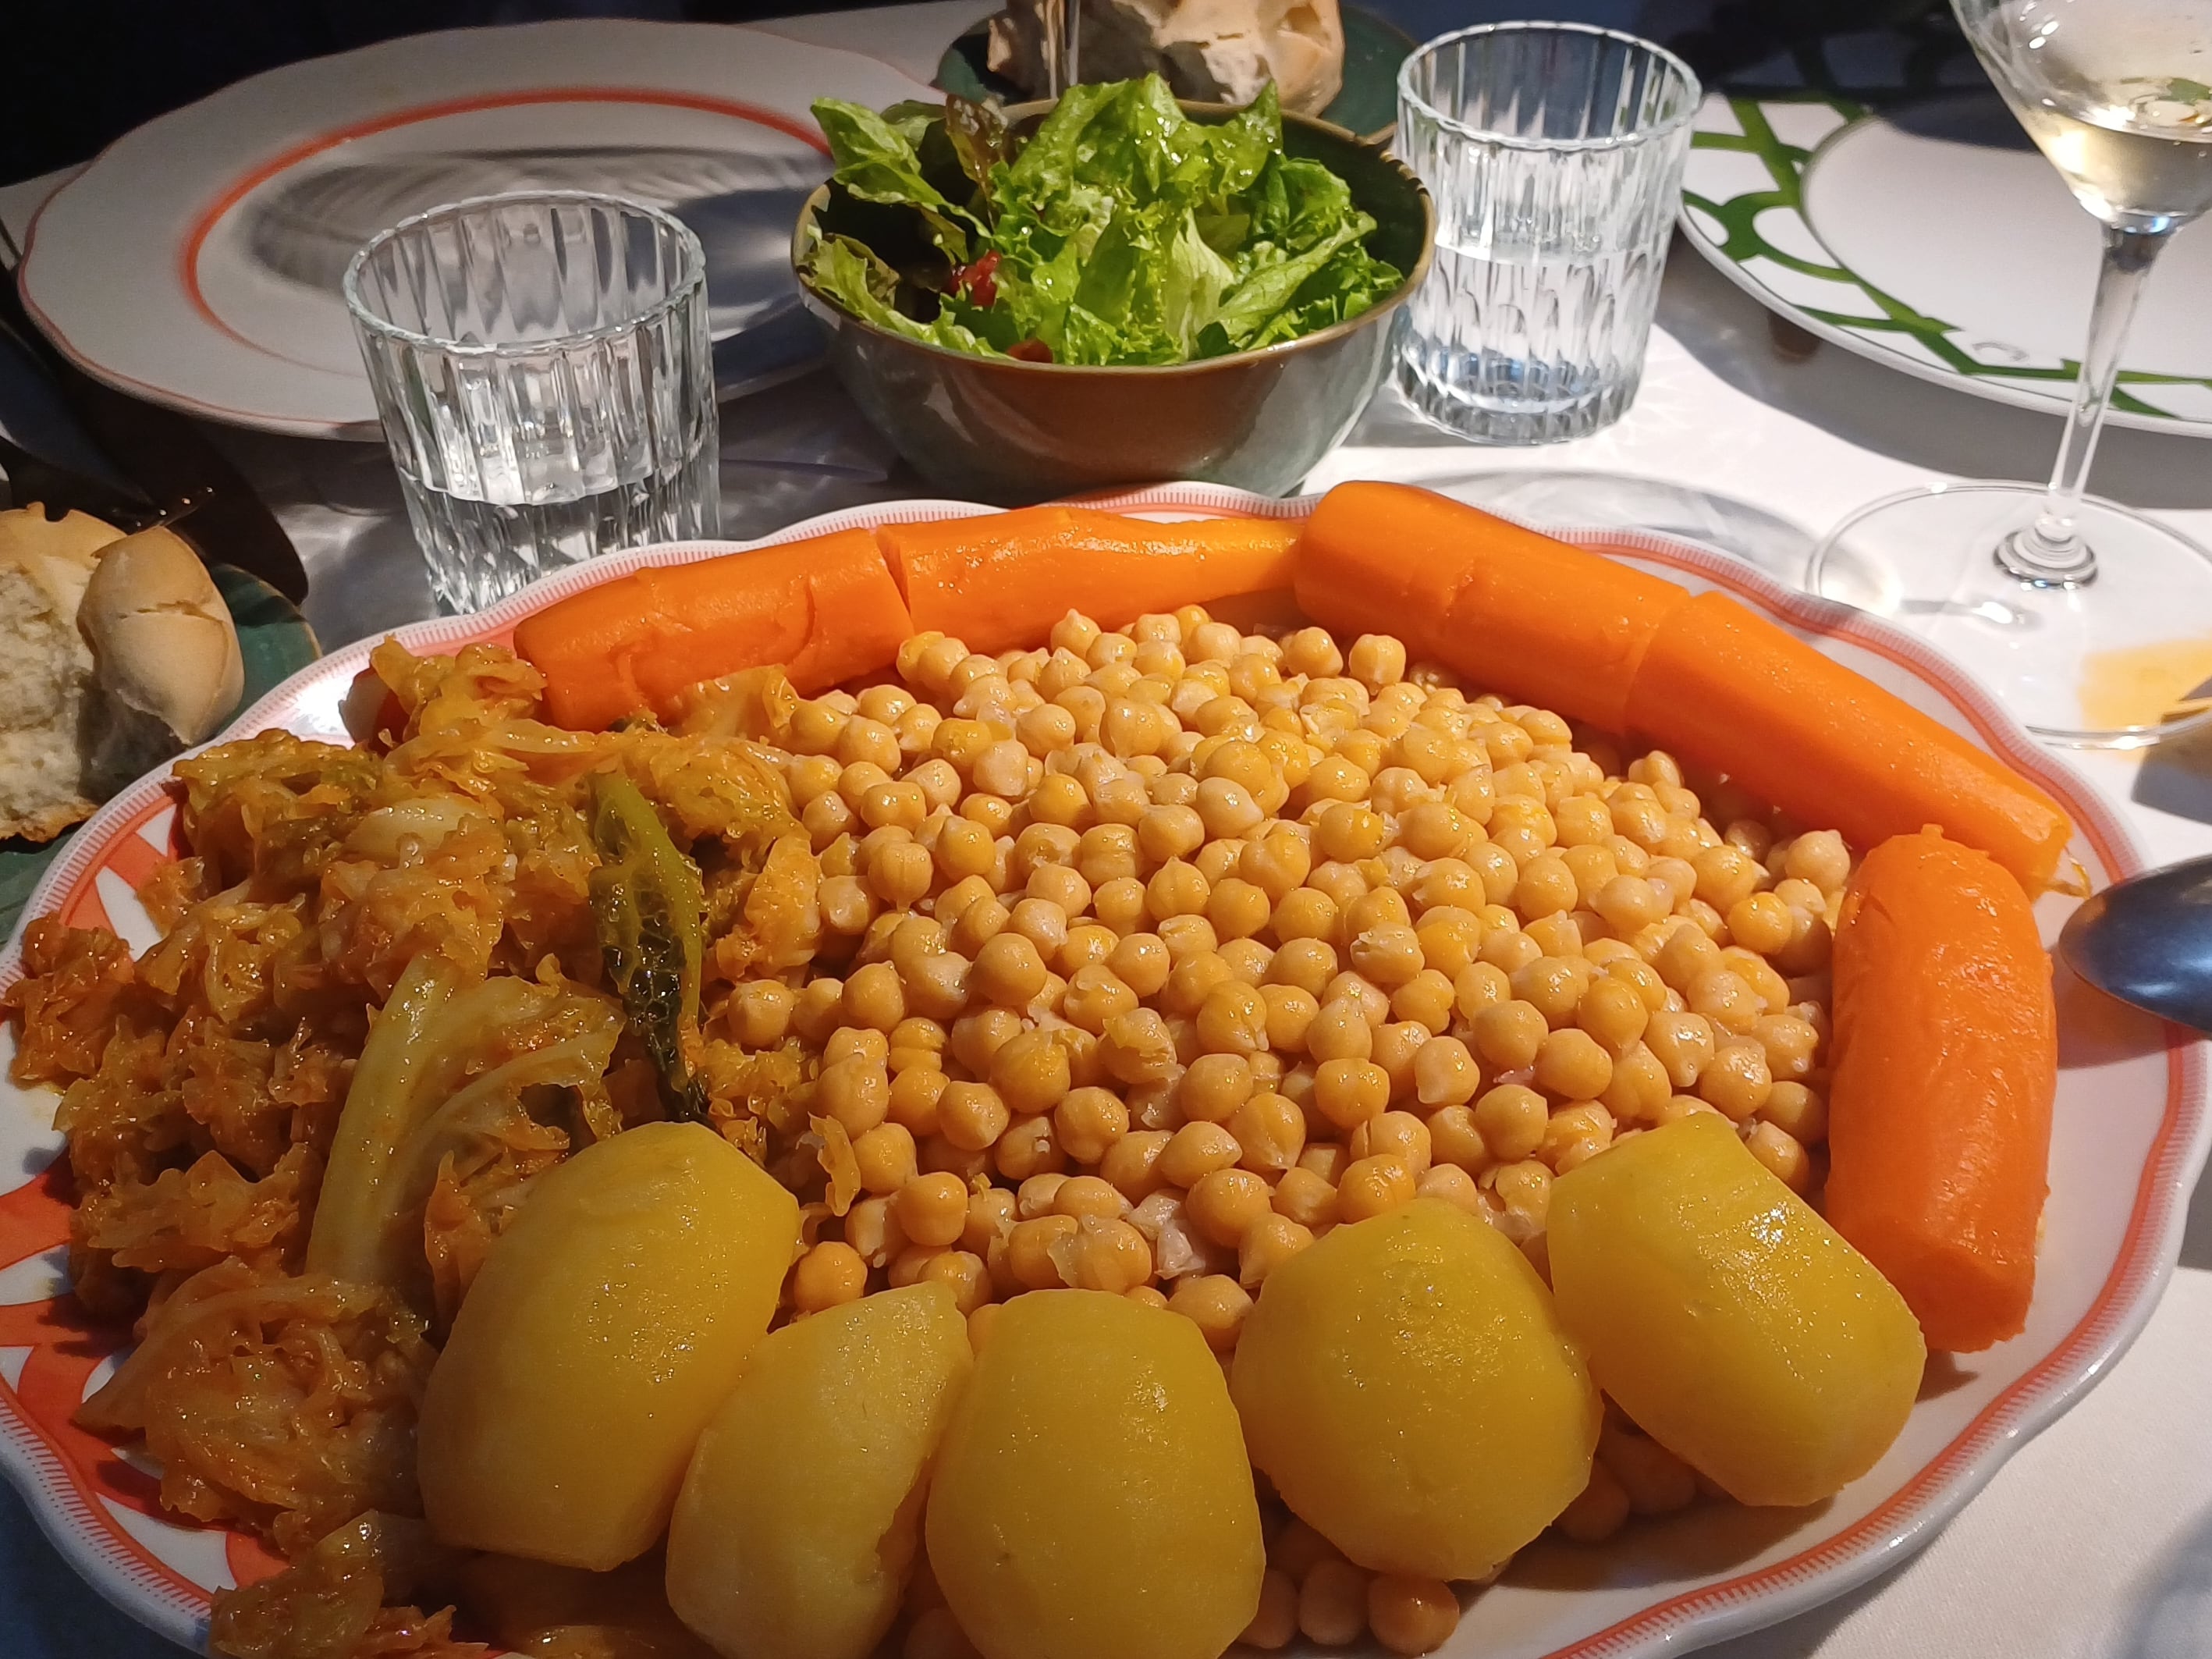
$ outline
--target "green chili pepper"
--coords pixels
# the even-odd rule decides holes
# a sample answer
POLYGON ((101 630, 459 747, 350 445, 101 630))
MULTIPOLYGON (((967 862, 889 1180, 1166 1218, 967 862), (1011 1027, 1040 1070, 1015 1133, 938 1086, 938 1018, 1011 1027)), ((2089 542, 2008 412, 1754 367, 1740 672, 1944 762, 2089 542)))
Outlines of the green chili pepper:
POLYGON ((704 890, 698 867, 672 840, 653 807, 632 783, 617 775, 601 774, 592 780, 592 835, 604 863, 590 878, 590 896, 604 957, 630 1021, 659 1074, 665 1097, 675 1115, 704 1121, 708 1114, 705 1091, 684 1060, 682 1036, 698 1021, 703 945, 704 890))

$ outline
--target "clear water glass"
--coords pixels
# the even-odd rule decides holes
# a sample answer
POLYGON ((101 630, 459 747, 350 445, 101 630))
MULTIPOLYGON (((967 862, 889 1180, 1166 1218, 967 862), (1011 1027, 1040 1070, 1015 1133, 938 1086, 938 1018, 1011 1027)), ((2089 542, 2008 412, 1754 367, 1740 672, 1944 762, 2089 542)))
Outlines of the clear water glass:
POLYGON ((1396 149, 1431 192, 1439 224, 1433 272, 1401 313, 1395 375, 1400 391, 1423 417, 1460 436, 1486 443, 1528 445, 1570 440, 1608 426, 1634 400, 1700 89, 1689 67, 1660 47, 1618 32, 1569 23, 1510 22, 1466 28, 1427 43, 1400 70, 1396 149))
POLYGON ((542 575, 609 550, 719 533, 717 427, 702 246, 693 232, 661 210, 615 198, 577 191, 537 191, 470 199, 410 217, 374 237, 352 260, 343 283, 392 455, 439 604, 451 612, 480 610, 542 575))

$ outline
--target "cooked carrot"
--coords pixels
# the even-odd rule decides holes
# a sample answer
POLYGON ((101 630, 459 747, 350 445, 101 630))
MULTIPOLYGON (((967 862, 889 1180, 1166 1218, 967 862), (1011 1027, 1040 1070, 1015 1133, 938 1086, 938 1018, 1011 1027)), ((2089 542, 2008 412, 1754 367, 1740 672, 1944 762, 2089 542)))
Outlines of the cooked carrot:
POLYGON ((1389 483, 1352 483, 1331 489, 1310 518, 1300 550, 1297 590, 1302 609, 1339 632, 1389 632, 1406 640, 1412 655, 1443 663, 1485 688, 1617 732, 1624 729, 1630 689, 1645 649, 1665 618, 1686 601, 1684 590, 1669 582, 1425 490, 1389 483))
POLYGON ((753 667, 781 664, 801 694, 812 695, 855 675, 886 668, 914 625, 872 533, 854 530, 684 565, 645 569, 571 596, 517 624, 515 648, 547 677, 546 706, 554 721, 574 729, 598 729, 642 709, 672 718, 683 691, 701 682, 753 667))
POLYGON ((2033 894, 2048 885, 2072 830, 2065 812, 2043 791, 1963 737, 1720 592, 1700 593, 1669 617, 1645 654, 1632 691, 1627 724, 1682 760, 1728 776, 1751 795, 1810 823, 1833 827, 1861 848, 1931 825, 1995 858, 2033 894))
POLYGON ((1990 857, 1930 830, 1890 837, 1866 856, 1845 894, 1833 951, 1833 1073, 1830 1100, 1826 1218, 1904 1294, 1932 1349, 1981 1350, 2021 1331, 2033 1291, 2039 1222, 2045 1199, 2057 1058, 2051 963, 2021 885, 1990 857))
POLYGON ((1095 510, 1048 506, 964 519, 883 526, 877 537, 906 599, 915 629, 952 635, 983 654, 1036 645, 1071 607, 1107 628, 1122 627, 1140 616, 1254 592, 1288 588, 1299 529, 1296 522, 1240 519, 1155 523, 1095 510))

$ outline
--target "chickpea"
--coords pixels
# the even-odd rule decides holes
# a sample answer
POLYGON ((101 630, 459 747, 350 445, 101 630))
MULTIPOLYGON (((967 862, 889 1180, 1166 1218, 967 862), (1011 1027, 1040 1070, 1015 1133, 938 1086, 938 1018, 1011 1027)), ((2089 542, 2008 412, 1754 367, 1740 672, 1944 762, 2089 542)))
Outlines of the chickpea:
POLYGON ((1256 1291, 1273 1270, 1313 1243, 1312 1230, 1285 1215, 1265 1210, 1245 1231, 1239 1243, 1239 1281, 1247 1290, 1256 1291))
POLYGON ((1827 1132, 1826 1100, 1816 1091, 1799 1082, 1777 1081, 1758 1115, 1760 1120, 1784 1131, 1802 1144, 1810 1145, 1825 1139, 1827 1132))
POLYGON ((1687 997, 1689 1010, 1705 1017, 1713 1025, 1735 1035, 1747 1034, 1765 1011, 1765 1002, 1740 974, 1723 969, 1707 974, 1690 988, 1687 997))
POLYGON ((1360 1124, 1352 1131, 1347 1150, 1354 1161, 1373 1156, 1394 1156, 1417 1181, 1431 1166, 1432 1161, 1431 1133, 1422 1119, 1408 1112, 1390 1109, 1360 1124))
POLYGON ((1487 1158, 1510 1164, 1528 1158, 1540 1145, 1550 1110, 1543 1097, 1533 1090, 1518 1085, 1504 1085, 1488 1091, 1476 1100, 1473 1113, 1473 1126, 1478 1133, 1487 1158))
POLYGON ((1850 872, 1850 859, 1842 838, 1835 830, 1814 830, 1799 836, 1790 843, 1784 860, 1784 872, 1790 879, 1808 881, 1825 894, 1833 894, 1842 890, 1850 872))
POLYGON ((1314 1106, 1328 1121, 1347 1132, 1386 1109, 1391 1093, 1390 1078, 1383 1067, 1368 1060, 1347 1057, 1324 1060, 1315 1076, 1314 1106))
POLYGON ((732 992, 726 1016, 732 1034, 741 1047, 752 1051, 772 1047, 782 1042, 788 1030, 797 995, 791 988, 774 981, 757 981, 740 984, 732 992))
POLYGON ((1719 1048, 1699 1074, 1695 1087, 1698 1096, 1735 1121, 1742 1122, 1765 1107, 1772 1088, 1772 1079, 1765 1052, 1754 1042, 1732 1042, 1719 1048))
POLYGON ((954 1146, 966 1151, 981 1152, 988 1150, 1007 1129, 1012 1116, 996 1091, 986 1084, 949 1082, 939 1102, 939 1133, 954 1146))
POLYGON ((1158 1173, 1167 1183, 1188 1189, 1194 1186, 1205 1176, 1237 1165, 1243 1152, 1231 1133, 1221 1125, 1200 1121, 1187 1124, 1174 1133, 1158 1158, 1158 1173))
POLYGON ((1255 1224, 1271 1212, 1272 1194, 1265 1181, 1259 1175, 1240 1168, 1232 1167, 1208 1171, 1192 1186, 1184 1202, 1184 1211, 1203 1237, 1223 1248, 1237 1248, 1255 1224))
POLYGON ((1600 1103, 1586 1102, 1553 1114, 1547 1126, 1544 1139, 1540 1146, 1539 1157, 1556 1171, 1564 1174, 1605 1150, 1612 1144, 1615 1127, 1612 1114, 1600 1103))
POLYGON ((1305 1031, 1305 1050, 1318 1062, 1364 1060, 1373 1053, 1373 1030, 1362 1006, 1352 998, 1338 996, 1322 1003, 1305 1031))
POLYGON ((1795 1191, 1802 1194, 1811 1183, 1811 1160, 1803 1145, 1784 1129, 1770 1121, 1756 1121, 1746 1139, 1746 1145, 1757 1158, 1795 1191))
POLYGON ((1415 1178, 1399 1158, 1387 1155, 1375 1155, 1357 1160, 1346 1169, 1337 1189, 1339 1215, 1346 1222, 1356 1222, 1387 1212, 1411 1201, 1416 1194, 1415 1178))
POLYGON ((858 1299, 865 1292, 868 1265, 849 1244, 841 1241, 825 1241, 811 1247, 800 1259, 793 1272, 793 1304, 800 1314, 817 1312, 858 1299))
POLYGON ((1165 1176, 1157 1170, 1162 1155, 1173 1136, 1170 1131, 1132 1128, 1115 1137, 1098 1162, 1098 1175, 1116 1188, 1131 1204, 1138 1203, 1165 1183, 1165 1176))
POLYGON ((1235 1279, 1218 1274, 1188 1277, 1178 1280, 1167 1303, 1170 1310, 1193 1320, 1211 1347, 1221 1353, 1233 1348, 1252 1305, 1252 1297, 1235 1279))
POLYGON ((1540 1009, 1527 1002, 1513 999, 1481 1008, 1470 1021, 1472 1045, 1485 1069, 1492 1074, 1525 1071, 1533 1066, 1549 1028, 1540 1009))
POLYGON ((1541 1163, 1531 1158, 1499 1167, 1492 1178, 1492 1190, 1504 1209, 1498 1222, 1502 1231, 1516 1243, 1523 1243, 1544 1231, 1551 1191, 1552 1172, 1541 1163))
POLYGON ((1439 1580, 1379 1573, 1367 1583, 1367 1623, 1378 1643, 1391 1654, 1417 1656, 1432 1652, 1451 1638, 1460 1620, 1460 1605, 1449 1584, 1439 1580))
POLYGON ((1305 1574, 1299 1589, 1297 1622, 1300 1633, 1314 1644, 1328 1647, 1345 1646, 1358 1640, 1365 1632, 1368 1575, 1339 1558, 1320 1560, 1305 1574))
POLYGON ((1549 1032, 1541 1041, 1534 1066, 1536 1086, 1558 1098, 1572 1101, 1591 1100, 1601 1095, 1612 1080, 1613 1059, 1604 1047, 1585 1031, 1576 1026, 1549 1032))
POLYGON ((1240 1052, 1208 1052, 1192 1060, 1176 1085, 1176 1102, 1186 1121, 1227 1124, 1254 1093, 1255 1083, 1251 1065, 1240 1052))

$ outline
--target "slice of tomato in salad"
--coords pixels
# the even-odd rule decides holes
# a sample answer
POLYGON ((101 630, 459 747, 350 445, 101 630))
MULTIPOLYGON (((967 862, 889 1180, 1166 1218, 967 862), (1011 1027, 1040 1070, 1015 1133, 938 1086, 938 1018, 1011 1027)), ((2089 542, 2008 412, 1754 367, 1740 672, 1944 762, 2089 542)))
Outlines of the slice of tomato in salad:
POLYGON ((996 302, 995 272, 1000 259, 1000 252, 993 249, 974 262, 956 270, 953 283, 954 291, 977 305, 987 308, 996 302))
POLYGON ((1028 339, 1016 343, 1006 349, 1006 356, 1016 360, 1048 364, 1054 361, 1051 349, 1045 342, 1035 339, 1028 339))

